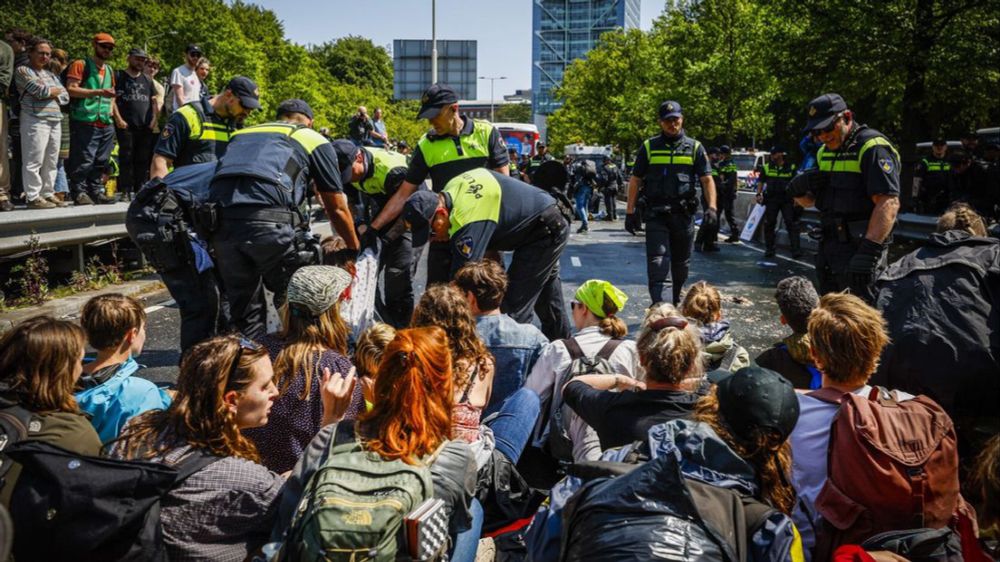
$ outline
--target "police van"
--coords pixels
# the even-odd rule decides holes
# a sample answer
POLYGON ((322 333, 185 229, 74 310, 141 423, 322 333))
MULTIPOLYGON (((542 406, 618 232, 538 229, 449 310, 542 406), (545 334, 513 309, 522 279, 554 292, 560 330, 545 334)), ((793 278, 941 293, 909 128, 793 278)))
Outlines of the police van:
POLYGON ((751 150, 733 150, 732 155, 733 163, 737 166, 738 189, 749 190, 755 190, 758 179, 758 174, 757 169, 763 166, 766 153, 751 150))

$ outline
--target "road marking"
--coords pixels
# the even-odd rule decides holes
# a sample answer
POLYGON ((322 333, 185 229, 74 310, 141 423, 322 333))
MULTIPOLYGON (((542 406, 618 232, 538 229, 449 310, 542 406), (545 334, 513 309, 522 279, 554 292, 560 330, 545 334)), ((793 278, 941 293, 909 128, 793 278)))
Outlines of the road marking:
POLYGON ((581 260, 576 256, 571 256, 571 263, 573 267, 581 267, 581 260))
MULTIPOLYGON (((792 258, 777 254, 772 257, 795 263, 808 268, 815 269, 815 265, 792 258)), ((740 246, 741 245, 749 249, 762 254, 766 251, 756 247, 746 242, 741 240, 740 246)), ((719 234, 718 239, 723 242, 723 236, 719 234)), ((732 245, 731 243, 726 245, 732 245)))
POLYGON ((175 304, 175 300, 171 299, 161 303, 145 308, 145 313, 148 314, 158 311, 166 307, 172 306, 175 304))

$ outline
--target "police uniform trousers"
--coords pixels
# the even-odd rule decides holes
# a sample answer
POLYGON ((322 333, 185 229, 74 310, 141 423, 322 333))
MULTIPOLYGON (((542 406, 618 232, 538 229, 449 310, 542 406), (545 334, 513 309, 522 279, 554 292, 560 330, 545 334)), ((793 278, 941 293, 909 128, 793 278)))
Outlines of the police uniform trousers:
POLYGON ((384 274, 382 287, 380 287, 376 302, 376 310, 383 321, 398 329, 408 326, 412 315, 415 299, 413 285, 414 271, 412 263, 415 258, 411 232, 403 229, 398 235, 383 245, 379 257, 379 271, 384 274))
POLYGON ((734 214, 734 206, 736 198, 736 188, 721 187, 717 188, 718 198, 718 218, 720 225, 724 219, 728 222, 730 231, 730 237, 739 236, 740 232, 734 214))
POLYGON ((672 286, 671 302, 676 305, 679 301, 683 285, 688 276, 690 259, 694 243, 694 226, 693 215, 683 211, 668 211, 646 217, 645 235, 647 264, 647 278, 651 304, 666 302, 663 295, 664 289, 672 286))
POLYGON ((569 236, 569 224, 554 204, 537 218, 534 231, 525 235, 526 244, 518 247, 513 251, 507 272, 509 283, 507 292, 501 305, 501 310, 519 323, 532 323, 532 311, 538 316, 543 334, 551 340, 565 338, 571 336, 569 319, 566 313, 560 276, 560 259, 569 236))
POLYGON ((178 308, 180 317, 180 334, 181 356, 194 345, 225 331, 228 326, 228 319, 220 305, 220 285, 217 278, 218 271, 215 267, 200 272, 191 264, 158 273, 178 308))
POLYGON ((800 242, 799 209, 795 205, 791 197, 778 199, 764 200, 765 209, 762 221, 766 249, 773 252, 776 244, 776 231, 779 213, 780 213, 785 226, 792 252, 796 254, 800 252, 800 242))
POLYGON ((617 190, 613 189, 605 188, 603 190, 603 196, 607 213, 605 220, 613 221, 617 219, 617 202, 616 198, 617 194, 617 190))
POLYGON ((874 286, 874 281, 887 268, 887 247, 883 249, 879 264, 870 284, 857 285, 852 282, 846 271, 849 262, 859 246, 861 237, 864 235, 867 221, 855 221, 848 224, 857 232, 851 232, 852 236, 845 238, 843 234, 838 236, 836 227, 824 227, 815 261, 819 293, 824 294, 847 290, 874 306, 877 293, 874 286))
POLYGON ((113 126, 100 127, 70 120, 70 151, 66 170, 69 181, 70 196, 75 199, 78 194, 84 192, 93 198, 98 194, 104 195, 103 174, 109 170, 110 157, 115 143, 115 130, 113 126))
POLYGON ((212 236, 212 247, 230 305, 230 310, 235 327, 248 338, 257 339, 266 334, 266 310, 263 292, 265 287, 274 293, 274 305, 279 308, 284 302, 286 289, 291 276, 300 264, 294 242, 294 229, 291 223, 281 223, 255 220, 225 219, 225 209, 221 209, 222 216, 217 229, 212 236))

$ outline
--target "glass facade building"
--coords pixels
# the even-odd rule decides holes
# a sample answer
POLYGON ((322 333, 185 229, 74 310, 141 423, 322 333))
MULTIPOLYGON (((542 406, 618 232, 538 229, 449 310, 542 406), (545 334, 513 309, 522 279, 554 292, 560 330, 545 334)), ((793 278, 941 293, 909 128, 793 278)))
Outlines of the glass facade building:
MULTIPOLYGON (((431 85, 431 40, 411 40, 395 39, 393 43, 394 95, 395 99, 419 99, 424 91, 431 85)), ((477 42, 473 40, 438 40, 437 42, 438 58, 438 81, 448 85, 455 89, 460 99, 477 99, 477 42)))
POLYGON ((601 34, 616 28, 639 28, 641 0, 533 0, 532 71, 533 110, 538 124, 539 117, 551 114, 560 106, 560 101, 553 96, 553 92, 560 84, 565 70, 573 60, 581 58, 597 44, 601 34))

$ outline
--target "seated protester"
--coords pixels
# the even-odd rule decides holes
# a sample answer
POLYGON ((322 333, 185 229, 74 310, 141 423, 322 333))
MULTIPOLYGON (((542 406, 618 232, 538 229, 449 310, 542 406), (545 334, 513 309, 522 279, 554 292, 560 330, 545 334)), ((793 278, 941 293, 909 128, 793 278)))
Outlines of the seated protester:
POLYGON ((687 317, 697 322, 702 338, 703 348, 702 353, 707 371, 722 369, 733 372, 750 365, 749 353, 735 342, 731 332, 729 321, 723 320, 720 294, 715 287, 704 281, 698 281, 689 288, 681 305, 681 312, 687 317))
POLYGON ((376 323, 365 330, 360 336, 356 344, 353 359, 365 402, 365 411, 370 411, 373 403, 374 380, 381 363, 384 351, 388 345, 396 337, 396 329, 385 323, 376 323))
POLYGON ((575 359, 603 357, 612 372, 642 381, 642 373, 635 342, 622 339, 627 335, 627 325, 615 315, 628 301, 627 295, 609 282, 593 279, 585 282, 577 290, 571 303, 572 317, 577 333, 571 338, 555 341, 544 349, 525 383, 525 387, 539 394, 543 413, 536 424, 534 446, 563 461, 597 460, 601 453, 601 445, 597 433, 568 408, 564 406, 563 389, 567 380, 571 377, 575 359), (571 442, 571 452, 564 451, 563 438, 551 434, 553 419, 562 419, 560 424, 571 442), (576 348, 576 353, 571 352, 571 347, 576 348))
POLYGON ((457 271, 453 283, 466 297, 475 316, 477 332, 496 362, 495 374, 490 400, 483 414, 487 416, 499 410, 500 406, 507 397, 522 387, 527 376, 543 349, 549 342, 539 329, 532 325, 519 323, 500 311, 500 305, 507 291, 507 276, 501 264, 490 259, 466 263, 457 271))
POLYGON ((169 492, 162 503, 160 514, 163 537, 169 560, 191 560, 243 561, 265 543, 277 508, 276 500, 285 479, 259 464, 260 457, 253 443, 241 434, 241 429, 266 425, 273 401, 278 395, 270 359, 262 347, 239 336, 219 336, 194 345, 182 359, 174 401, 168 409, 149 411, 129 421, 118 440, 111 443, 111 455, 117 458, 150 460, 172 466, 192 452, 201 451, 219 458, 169 492))
POLYGON ((977 458, 973 468, 968 488, 970 492, 970 501, 975 505, 982 537, 988 535, 993 538, 994 548, 994 558, 1000 553, 1000 545, 995 544, 1000 537, 1000 434, 992 437, 983 448, 977 458))
MULTIPOLYGON (((679 560, 802 561, 801 545, 789 515, 795 502, 795 492, 786 480, 791 458, 787 439, 798 418, 799 409, 794 390, 788 381, 774 372, 754 366, 723 375, 711 392, 698 402, 691 420, 678 419, 652 427, 640 451, 648 449, 650 460, 619 477, 591 480, 579 490, 563 511, 565 561, 601 560, 614 561, 662 559, 679 560)), ((622 460, 633 447, 606 452, 606 460, 622 460)))
POLYGON ((640 362, 645 372, 644 383, 619 374, 582 375, 570 380, 563 389, 563 397, 566 403, 582 420, 597 432, 602 450, 646 440, 649 428, 671 420, 690 417, 696 403, 708 388, 704 381, 700 349, 700 334, 672 305, 661 303, 648 309, 638 336, 637 344, 640 362))
MULTIPOLYGON (((28 425, 28 438, 58 446, 82 455, 96 456, 100 453, 101 442, 92 424, 78 407, 72 391, 82 372, 81 360, 84 353, 85 337, 82 328, 68 321, 58 320, 49 316, 37 316, 24 321, 12 328, 0 337, 0 409, 17 405, 31 413, 33 423, 28 425)), ((14 462, 0 484, 0 505, 9 506, 11 495, 22 467, 14 462)))
POLYGON ((152 382, 134 375, 141 368, 135 359, 142 351, 146 338, 146 314, 141 304, 133 298, 116 293, 94 296, 84 305, 80 319, 90 345, 97 350, 96 357, 85 359, 83 374, 77 384, 75 396, 80 409, 91 416, 91 421, 102 442, 106 443, 117 437, 127 421, 134 416, 149 410, 167 408, 171 402, 170 396, 152 382))
POLYGON ((529 439, 539 410, 538 397, 533 391, 522 389, 509 396, 504 402, 498 415, 484 425, 482 413, 490 398, 495 370, 495 361, 478 336, 469 304, 459 290, 450 285, 433 285, 425 291, 415 308, 411 323, 413 327, 442 327, 448 336, 455 379, 454 392, 453 437, 469 443, 476 455, 477 469, 481 469, 491 462, 493 448, 504 454, 512 463, 516 463, 529 439))
POLYGON ((983 219, 966 203, 953 204, 939 219, 937 230, 925 245, 892 264, 879 279, 877 305, 887 323, 890 342, 884 351, 872 383, 917 394, 925 394, 943 407, 954 420, 959 440, 959 454, 967 465, 991 436, 1000 432, 1000 342, 997 336, 1000 309, 1000 240, 988 237, 983 219))
POLYGON ((469 446, 462 440, 450 440, 455 392, 448 338, 444 330, 435 327, 400 330, 386 349, 374 383, 374 397, 372 410, 361 415, 356 423, 331 424, 323 428, 310 444, 291 473, 281 495, 280 506, 272 537, 275 542, 284 541, 311 478, 330 460, 331 442, 345 428, 361 439, 362 447, 386 462, 401 460, 410 465, 419 465, 423 459, 436 455, 430 463, 434 497, 444 501, 450 513, 449 533, 453 539, 471 526, 470 504, 475 485, 475 461, 469 446))
MULTIPOLYGON (((323 404, 320 398, 321 378, 328 373, 338 373, 353 379, 352 366, 346 356, 348 328, 340 315, 340 304, 345 290, 350 286, 351 276, 341 268, 329 266, 305 266, 295 271, 290 280, 285 304, 281 309, 283 328, 281 332, 264 336, 260 342, 267 350, 273 361, 276 382, 280 395, 273 405, 268 423, 262 427, 246 429, 243 433, 256 447, 260 456, 260 463, 275 472, 282 473, 292 469, 305 448, 322 427, 323 404)), ((347 419, 355 419, 363 410, 362 385, 355 385, 351 405, 346 413, 347 419)))
POLYGON ((796 389, 817 389, 821 383, 819 370, 812 363, 807 327, 809 315, 818 303, 819 297, 811 281, 801 276, 794 276, 783 279, 778 283, 775 296, 781 315, 780 319, 781 323, 790 327, 793 333, 760 354, 755 361, 759 366, 776 371, 790 381, 796 389))

